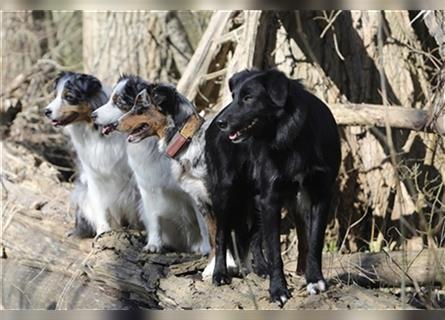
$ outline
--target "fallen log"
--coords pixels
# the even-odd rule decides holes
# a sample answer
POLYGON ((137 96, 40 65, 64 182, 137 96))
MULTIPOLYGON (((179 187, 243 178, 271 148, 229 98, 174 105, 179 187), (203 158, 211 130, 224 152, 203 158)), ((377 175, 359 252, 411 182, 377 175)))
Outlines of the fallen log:
POLYGON ((360 125, 381 127, 385 127, 385 118, 388 117, 389 126, 393 128, 407 129, 417 131, 434 132, 440 134, 445 134, 445 117, 443 116, 436 119, 434 126, 428 126, 430 118, 428 111, 398 106, 391 106, 364 104, 331 104, 329 107, 339 125, 360 125))
MULTIPOLYGON (((445 248, 431 248, 418 251, 408 251, 404 253, 399 251, 372 253, 334 254, 324 254, 323 259, 323 271, 326 278, 332 281, 337 280, 349 285, 354 284, 366 287, 399 287, 404 276, 406 285, 413 286, 428 286, 440 284, 445 285, 445 248)), ((286 264, 285 269, 290 272, 295 272, 296 262, 286 264)))
MULTIPOLYGON (((328 105, 338 125, 347 126, 364 126, 385 127, 385 118, 387 113, 390 128, 404 129, 434 133, 445 135, 445 116, 437 117, 432 123, 429 112, 425 110, 411 108, 399 106, 390 106, 367 104, 332 104, 328 105)), ((221 101, 212 111, 209 115, 213 115, 219 111, 222 107, 227 105, 231 100, 230 95, 226 95, 221 101)))

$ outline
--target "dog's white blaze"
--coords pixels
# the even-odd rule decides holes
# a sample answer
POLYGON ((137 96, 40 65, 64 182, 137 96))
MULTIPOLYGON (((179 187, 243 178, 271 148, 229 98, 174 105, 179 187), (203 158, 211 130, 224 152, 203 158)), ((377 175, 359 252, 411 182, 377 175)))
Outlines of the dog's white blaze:
POLYGON ((123 90, 128 79, 120 82, 115 86, 110 97, 107 103, 96 110, 95 113, 97 116, 95 122, 100 125, 106 125, 111 124, 117 121, 121 116, 125 114, 121 109, 114 105, 113 100, 113 96, 123 90))
POLYGON ((60 81, 57 85, 56 92, 57 92, 56 97, 53 101, 52 100, 46 108, 47 109, 51 110, 51 119, 55 120, 59 118, 62 114, 61 115, 61 110, 62 108, 66 103, 62 97, 63 91, 63 90, 68 79, 65 79, 60 81))

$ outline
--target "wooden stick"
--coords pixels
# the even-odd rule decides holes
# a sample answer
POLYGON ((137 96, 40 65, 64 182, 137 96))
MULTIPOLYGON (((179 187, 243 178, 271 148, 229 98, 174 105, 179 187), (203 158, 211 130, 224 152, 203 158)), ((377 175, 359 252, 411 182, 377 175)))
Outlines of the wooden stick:
POLYGON ((389 106, 365 104, 331 104, 329 107, 339 125, 361 125, 383 127, 385 126, 385 111, 387 110, 389 117, 389 127, 419 131, 433 132, 441 134, 445 134, 445 117, 441 116, 434 122, 432 126, 427 127, 429 116, 428 111, 398 106, 389 106))
POLYGON ((196 96, 198 87, 202 76, 206 74, 212 60, 218 51, 217 49, 220 45, 220 38, 226 30, 231 17, 234 13, 234 11, 219 11, 214 13, 205 32, 202 37, 194 53, 177 86, 178 91, 185 95, 188 99, 193 100, 196 96))

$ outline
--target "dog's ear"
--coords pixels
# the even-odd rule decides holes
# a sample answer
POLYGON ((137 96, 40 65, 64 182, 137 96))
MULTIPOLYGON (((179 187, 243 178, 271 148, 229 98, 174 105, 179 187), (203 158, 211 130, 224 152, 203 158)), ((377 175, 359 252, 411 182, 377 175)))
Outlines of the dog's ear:
POLYGON ((150 89, 150 84, 144 80, 141 79, 141 81, 137 81, 136 84, 136 91, 139 92, 143 91, 144 89, 146 92, 146 94, 148 94, 147 89, 150 89))
POLYGON ((229 88, 232 93, 234 89, 239 83, 240 83, 248 77, 254 72, 250 70, 244 70, 234 74, 229 80, 229 88))
POLYGON ((135 105, 137 105, 145 107, 149 107, 151 102, 150 97, 147 90, 148 89, 144 89, 136 96, 135 101, 135 105))
POLYGON ((265 88, 269 96, 273 102, 276 106, 283 107, 286 103, 288 97, 289 89, 289 80, 285 74, 277 70, 272 70, 265 73, 265 88))
POLYGON ((160 84, 157 85, 153 87, 153 88, 151 97, 154 104, 158 106, 159 106, 167 99, 165 91, 167 91, 167 86, 160 84))
POLYGON ((84 74, 80 75, 81 85, 81 86, 87 98, 98 93, 102 87, 101 81, 96 78, 96 77, 89 75, 84 74))

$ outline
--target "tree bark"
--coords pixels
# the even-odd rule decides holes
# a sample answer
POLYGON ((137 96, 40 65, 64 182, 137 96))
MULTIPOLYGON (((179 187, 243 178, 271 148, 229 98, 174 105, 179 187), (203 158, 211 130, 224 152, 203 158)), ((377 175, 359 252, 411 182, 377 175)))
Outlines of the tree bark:
POLYGON ((206 25, 206 19, 198 19, 199 13, 194 13, 186 18, 175 12, 127 12, 123 13, 109 12, 83 12, 83 42, 84 70, 97 76, 109 84, 113 84, 122 73, 129 73, 136 74, 151 81, 163 81, 176 83, 184 70, 193 52, 193 48, 189 38, 200 36, 202 25, 206 25), (194 17, 194 24, 189 21, 194 17), (183 20, 188 22, 183 24, 183 20))

